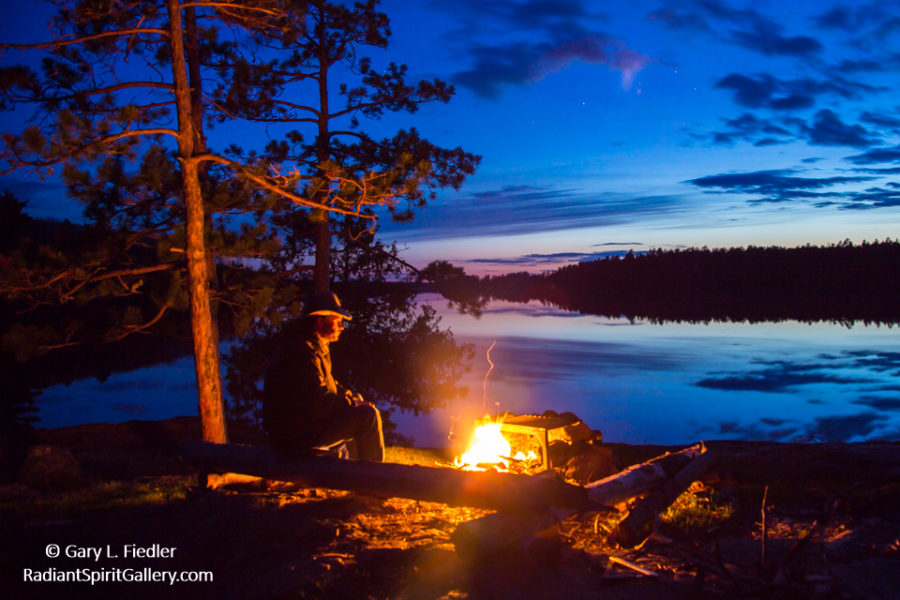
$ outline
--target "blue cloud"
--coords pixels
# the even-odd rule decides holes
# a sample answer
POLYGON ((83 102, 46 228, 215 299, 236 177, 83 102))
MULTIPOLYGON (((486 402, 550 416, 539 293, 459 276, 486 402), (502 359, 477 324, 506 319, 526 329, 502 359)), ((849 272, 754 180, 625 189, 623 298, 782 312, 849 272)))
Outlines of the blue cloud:
POLYGON ((818 40, 808 36, 784 36, 780 34, 779 29, 770 22, 757 22, 750 30, 733 32, 734 38, 738 43, 748 48, 767 55, 807 56, 819 53, 824 48, 818 40))
POLYGON ((840 184, 866 181, 872 178, 864 176, 839 176, 824 178, 795 177, 792 170, 770 170, 764 171, 713 175, 690 180, 686 182, 704 188, 718 188, 724 190, 761 196, 756 201, 781 202, 789 200, 829 197, 836 195, 830 192, 810 192, 810 190, 818 190, 840 184))
POLYGON ((597 29, 598 24, 606 21, 606 15, 593 11, 593 4, 580 0, 549 2, 542 0, 527 0, 523 2, 498 1, 489 3, 473 0, 444 4, 440 10, 450 10, 465 23, 465 27, 448 35, 445 42, 458 49, 460 56, 470 58, 471 66, 452 75, 450 81, 486 99, 497 99, 507 86, 523 86, 539 80, 549 73, 564 68, 574 61, 600 65, 622 72, 625 79, 654 61, 627 47, 623 40, 597 29), (519 39, 509 39, 513 34, 519 39))
POLYGON ((893 131, 895 133, 900 132, 900 118, 882 113, 876 113, 869 111, 863 111, 860 116, 860 120, 867 123, 893 131))
POLYGON ((732 73, 716 81, 715 87, 733 91, 736 103, 749 108, 767 108, 775 110, 793 110, 809 108, 815 104, 817 96, 828 95, 848 99, 857 99, 869 94, 885 91, 888 89, 856 81, 852 81, 832 75, 826 80, 819 80, 810 78, 780 79, 770 74, 762 73, 750 76, 740 73, 732 73))
POLYGON ((731 144, 737 141, 747 141, 759 145, 772 145, 776 143, 785 143, 793 139, 795 134, 773 120, 767 120, 761 119, 750 113, 746 113, 735 119, 723 119, 728 129, 713 133, 713 141, 722 144, 731 144))
POLYGON ((874 148, 864 153, 847 157, 847 160, 856 164, 894 163, 900 163, 900 145, 890 147, 882 147, 874 148))
POLYGON ((704 32, 719 36, 722 40, 739 45, 753 51, 769 56, 777 55, 801 57, 811 57, 821 52, 823 48, 822 43, 809 35, 783 35, 781 26, 771 19, 752 9, 736 9, 716 0, 700 0, 684 3, 685 8, 677 9, 667 5, 651 13, 649 18, 675 29, 704 32))
POLYGON ((600 260, 614 256, 625 256, 629 250, 612 250, 601 252, 565 252, 546 254, 533 253, 511 258, 484 258, 472 259, 465 262, 480 264, 491 264, 517 266, 529 266, 536 267, 544 265, 550 265, 557 266, 563 263, 574 263, 595 260, 600 260))
POLYGON ((810 126, 806 128, 809 143, 814 145, 863 147, 872 146, 877 142, 875 136, 860 125, 849 125, 842 122, 838 115, 832 111, 826 109, 818 112, 810 126))
POLYGON ((430 239, 492 235, 509 235, 587 227, 594 225, 624 224, 634 222, 651 215, 656 216, 669 212, 677 212, 683 209, 681 198, 674 196, 637 197, 617 194, 598 194, 563 188, 543 188, 532 186, 516 186, 480 192, 466 196, 455 197, 452 202, 435 202, 428 205, 412 222, 396 224, 385 221, 380 228, 384 232, 402 232, 405 239, 420 238, 426 236, 430 239))

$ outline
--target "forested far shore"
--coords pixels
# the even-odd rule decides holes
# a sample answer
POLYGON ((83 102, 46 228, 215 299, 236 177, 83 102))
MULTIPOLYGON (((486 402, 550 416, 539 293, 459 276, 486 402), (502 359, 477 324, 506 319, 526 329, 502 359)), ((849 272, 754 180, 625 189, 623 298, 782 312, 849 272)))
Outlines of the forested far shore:
MULTIPOLYGON (((638 319, 704 322, 713 320, 758 322, 785 320, 890 323, 900 322, 900 241, 887 240, 855 244, 849 241, 827 246, 777 247, 754 247, 721 249, 697 248, 668 250, 654 250, 569 265, 545 274, 514 273, 480 278, 476 289, 483 297, 523 302, 537 300, 551 303, 565 309, 590 314, 638 319)), ((472 291, 474 278, 457 284, 472 291)))

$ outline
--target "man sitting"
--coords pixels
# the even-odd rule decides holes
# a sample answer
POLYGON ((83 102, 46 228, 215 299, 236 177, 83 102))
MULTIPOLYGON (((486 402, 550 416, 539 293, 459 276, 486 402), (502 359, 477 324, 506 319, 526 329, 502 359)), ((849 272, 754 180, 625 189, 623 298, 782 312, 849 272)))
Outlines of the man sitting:
POLYGON ((332 377, 329 344, 338 340, 346 322, 353 318, 343 307, 334 293, 318 293, 307 298, 301 317, 287 328, 287 338, 270 365, 264 381, 263 422, 275 449, 283 458, 293 458, 311 453, 313 448, 334 447, 346 442, 351 449, 351 458, 373 461, 384 461, 384 444, 380 412, 373 404, 364 400, 361 395, 343 387, 332 377))

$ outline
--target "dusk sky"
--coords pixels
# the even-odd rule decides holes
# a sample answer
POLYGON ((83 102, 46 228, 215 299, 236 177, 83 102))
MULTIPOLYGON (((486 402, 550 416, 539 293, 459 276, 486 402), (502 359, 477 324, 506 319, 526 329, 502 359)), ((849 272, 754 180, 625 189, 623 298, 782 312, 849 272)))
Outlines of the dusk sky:
MULTIPOLYGON (((713 0, 593 2, 586 0, 387 0, 380 5, 391 19, 393 34, 388 53, 369 53, 375 58, 407 63, 411 78, 438 77, 453 84, 458 92, 450 103, 424 106, 418 113, 386 118, 365 128, 378 135, 415 125, 430 141, 483 155, 481 166, 459 191, 446 190, 410 223, 399 225, 382 220, 382 236, 405 245, 404 257, 418 265, 444 258, 474 273, 553 268, 563 263, 632 249, 817 244, 895 238, 900 234, 900 102, 896 93, 900 65, 900 3, 896 0, 855 3, 798 0, 739 2, 713 0)), ((16 173, 2 182, 29 202, 34 215, 50 215, 50 187, 16 173)), ((3 38, 22 42, 23 21, 31 4, 26 0, 3 18, 3 38)), ((223 143, 221 130, 211 134, 212 144, 223 143)))

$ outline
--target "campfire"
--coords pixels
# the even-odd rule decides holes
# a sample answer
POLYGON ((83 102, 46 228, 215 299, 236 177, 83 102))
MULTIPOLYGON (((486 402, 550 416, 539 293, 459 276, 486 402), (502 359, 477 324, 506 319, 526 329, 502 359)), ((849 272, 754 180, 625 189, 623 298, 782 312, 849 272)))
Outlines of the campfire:
MULTIPOLYGON (((602 436, 599 432, 590 430, 578 417, 571 413, 557 414, 551 410, 539 415, 512 415, 507 413, 495 418, 487 416, 477 421, 468 446, 454 461, 454 466, 463 470, 476 471, 492 470, 506 472, 534 474, 553 469, 562 477, 581 480, 587 466, 593 475, 597 475, 596 453, 601 450, 602 436)), ((600 468, 608 469, 608 459, 605 465, 600 468)))
POLYGON ((531 470, 541 465, 542 459, 533 449, 518 449, 513 455, 513 447, 509 439, 504 433, 504 423, 502 418, 496 420, 489 417, 485 417, 477 422, 467 449, 453 461, 455 466, 465 470, 482 471, 490 469, 501 471, 512 471, 521 472, 531 470))
MULTIPOLYGON (((476 421, 469 445, 452 463, 456 468, 469 471, 496 471, 535 474, 553 469, 559 477, 581 483, 615 472, 609 450, 602 447, 602 433, 591 429, 571 412, 559 413, 549 410, 539 415, 515 415, 499 412, 500 402, 495 401, 496 417, 488 415, 476 421)), ((485 353, 489 367, 483 381, 483 412, 488 409, 488 379, 495 366, 489 355, 497 342, 493 342, 485 353)))

